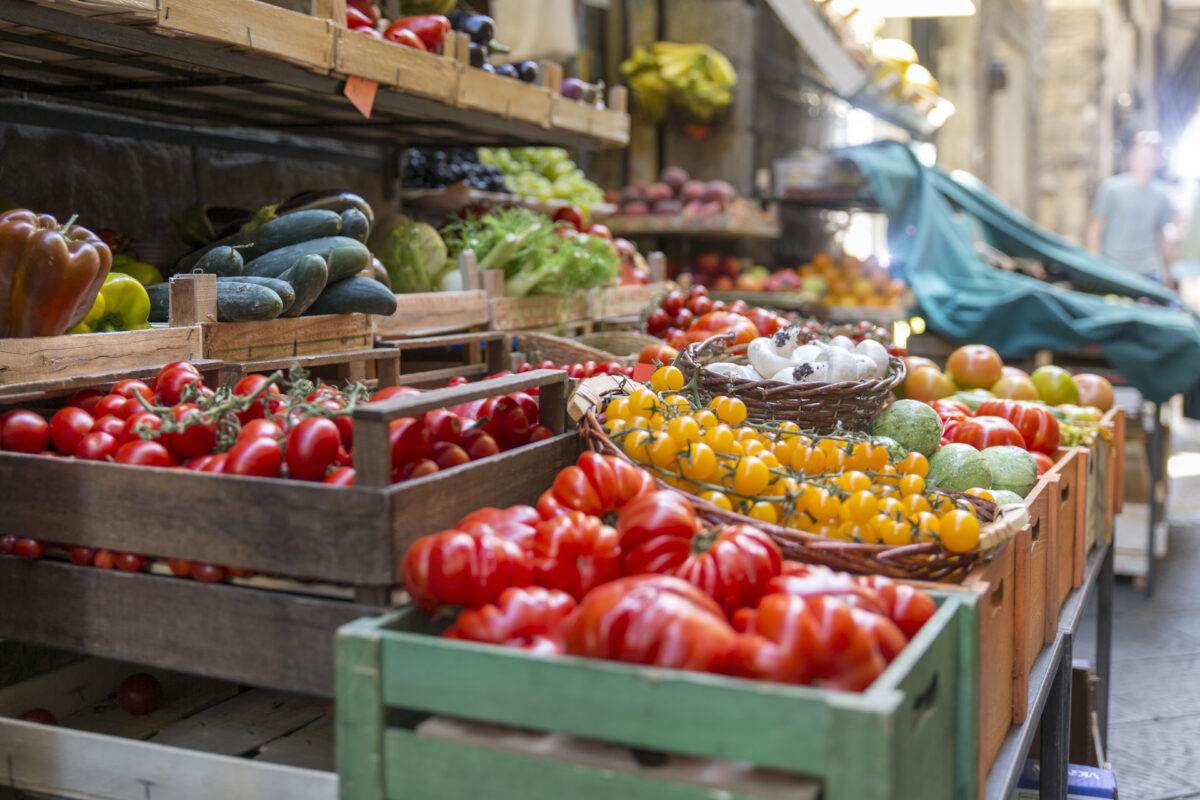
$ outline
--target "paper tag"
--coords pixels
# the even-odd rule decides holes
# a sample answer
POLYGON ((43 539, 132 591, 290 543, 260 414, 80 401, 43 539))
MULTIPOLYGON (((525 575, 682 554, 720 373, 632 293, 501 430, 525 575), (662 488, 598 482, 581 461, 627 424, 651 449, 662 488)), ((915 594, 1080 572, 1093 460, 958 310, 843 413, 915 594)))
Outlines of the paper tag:
POLYGON ((636 363, 633 368, 632 379, 641 383, 647 383, 652 376, 656 368, 653 364, 643 363, 636 363))
POLYGON ((355 107, 366 118, 370 118, 379 82, 357 76, 349 76, 344 89, 344 93, 355 107))

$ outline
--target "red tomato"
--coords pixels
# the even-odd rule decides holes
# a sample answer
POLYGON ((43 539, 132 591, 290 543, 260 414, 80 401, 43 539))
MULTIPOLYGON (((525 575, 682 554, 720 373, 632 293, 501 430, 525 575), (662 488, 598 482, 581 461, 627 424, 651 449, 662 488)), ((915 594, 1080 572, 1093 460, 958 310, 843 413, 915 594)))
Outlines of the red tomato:
POLYGON ((696 317, 700 317, 714 310, 713 301, 707 295, 702 295, 689 299, 688 307, 696 317))
POLYGON ((197 375, 200 375, 199 370, 188 361, 175 361, 164 365, 158 371, 154 380, 150 387, 157 393, 158 384, 160 379, 165 373, 181 368, 187 369, 197 375))
POLYGON ((72 407, 65 407, 54 414, 49 423, 50 438, 56 449, 67 455, 73 455, 80 442, 91 430, 94 420, 92 416, 81 409, 72 407))
POLYGON ((328 475, 324 478, 323 483, 340 486, 350 486, 354 485, 355 471, 353 467, 343 466, 335 469, 328 475))
POLYGON ((205 467, 212 463, 214 459, 219 457, 215 454, 206 454, 187 460, 183 465, 185 469, 192 471, 204 471, 205 467))
POLYGON ((538 503, 538 509, 543 519, 550 519, 573 511, 598 516, 623 509, 634 498, 655 490, 654 478, 645 470, 622 459, 589 451, 582 454, 576 464, 560 471, 550 489, 543 493, 538 503))
POLYGON ((488 507, 476 510, 459 521, 455 530, 476 535, 492 535, 517 544, 522 550, 527 552, 531 546, 538 525, 542 520, 536 509, 526 505, 517 505, 504 509, 488 507))
POLYGON ((113 386, 111 393, 127 398, 134 398, 137 394, 152 403, 155 398, 154 391, 142 381, 133 379, 126 379, 119 382, 113 386))
POLYGON ((765 337, 773 336, 778 329, 788 326, 788 320, 775 313, 763 308, 753 308, 746 313, 746 317, 754 323, 760 335, 765 337))
MULTIPOLYGON (((36 413, 26 410, 13 410, 0 415, 0 450, 12 452, 29 453, 39 453, 48 448, 51 438, 51 426, 46 420, 36 413)), ((84 414, 88 412, 79 411, 84 414)))
POLYGON ((610 229, 606 226, 602 224, 593 224, 585 230, 587 234, 610 240, 613 240, 613 235, 610 229))
POLYGON ((226 461, 228 460, 228 453, 215 454, 210 461, 209 461, 200 468, 200 472, 220 474, 224 473, 226 461))
POLYGON ((141 555, 130 553, 117 553, 115 561, 117 568, 123 571, 134 572, 140 572, 144 570, 147 563, 147 559, 141 555))
POLYGON ((399 27, 404 21, 402 20, 391 24, 384 33, 384 39, 405 46, 425 52, 427 48, 421 38, 415 33, 407 28, 399 27))
POLYGON ((536 364, 535 369, 541 370, 544 369, 561 369, 552 361, 544 359, 536 364))
POLYGON ((696 319, 686 332, 686 338, 689 343, 701 342, 715 335, 731 332, 736 336, 729 346, 747 344, 759 335, 758 329, 753 322, 737 313, 730 311, 712 311, 696 319))
POLYGON ((48 710, 43 708, 33 708, 20 713, 16 718, 23 721, 47 725, 57 725, 58 723, 56 716, 48 710))
POLYGON ((277 441, 282 438, 284 432, 280 425, 273 420, 267 419, 254 419, 244 424, 237 438, 239 442, 261 437, 277 441))
POLYGON ((461 446, 446 441, 440 441, 433 444, 432 458, 440 469, 446 469, 471 462, 470 456, 461 446))
POLYGON ((274 478, 279 477, 283 461, 283 455, 278 444, 269 438, 258 437, 253 439, 238 442, 228 453, 223 468, 225 474, 274 478))
POLYGON ((731 657, 737 647, 738 638, 718 605, 695 587, 679 579, 661 575, 641 575, 618 579, 598 587, 587 594, 574 613, 567 635, 567 651, 574 655, 609 659, 669 668, 724 672, 731 666, 731 657))
POLYGON ((513 586, 523 587, 532 583, 532 568, 524 552, 514 543, 489 535, 473 535, 453 529, 418 539, 409 549, 402 562, 402 578, 405 589, 417 604, 432 614, 441 605, 460 605, 477 608, 493 601, 506 589, 513 586))
POLYGON ((187 424, 182 431, 164 434, 160 439, 177 459, 187 459, 210 453, 216 442, 216 430, 214 422, 199 422, 202 412, 199 407, 191 403, 182 403, 172 408, 169 415, 174 424, 187 424))
POLYGON ((191 565, 191 577, 199 582, 213 584, 225 582, 228 576, 227 568, 217 565, 193 562, 191 565))
POLYGON ((433 435, 423 418, 406 417, 391 421, 389 428, 389 441, 392 465, 396 466, 408 460, 425 458, 432 454, 433 435))
POLYGON ((527 649, 544 654, 560 654, 565 652, 565 637, 569 616, 576 606, 575 600, 566 593, 536 586, 506 588, 494 602, 477 609, 467 609, 459 613, 454 625, 444 633, 444 637, 527 649))
POLYGON ((238 397, 247 398, 256 396, 260 398, 252 403, 246 410, 236 414, 244 427, 251 420, 263 418, 271 403, 270 398, 278 394, 278 388, 273 384, 268 385, 267 376, 252 374, 243 377, 234 387, 233 394, 238 397))
POLYGON ((150 713, 158 708, 162 700, 162 687, 157 679, 146 673, 137 673, 126 678, 120 685, 117 692, 117 701, 121 708, 131 715, 144 715, 150 713))
POLYGON ((141 403, 138 398, 130 398, 125 400, 119 408, 113 414, 123 419, 127 419, 139 413, 144 413, 145 408, 141 403))
POLYGON ((773 578, 768 584, 764 594, 782 593, 800 597, 833 596, 851 605, 879 614, 886 614, 886 604, 874 588, 857 580, 857 576, 816 565, 790 565, 786 573, 773 578))
POLYGON ((1030 451, 1033 457, 1037 466, 1037 473, 1039 477, 1044 474, 1054 466, 1055 462, 1051 456, 1039 451, 1030 451))
POLYGON ((25 560, 33 561, 42 559, 45 555, 46 551, 46 545, 42 541, 30 538, 17 538, 13 546, 13 554, 25 560))
POLYGON ((192 571, 192 562, 181 559, 168 559, 167 564, 172 573, 176 576, 184 578, 191 577, 192 571))
POLYGON ((113 458, 117 463, 161 467, 170 467, 175 465, 175 461, 166 447, 156 441, 148 441, 136 440, 123 443, 113 458))
POLYGON ((668 316, 673 316, 685 305, 685 298, 683 294, 677 290, 671 290, 663 299, 660 304, 661 308, 665 311, 668 316))
POLYGON ((577 511, 539 523, 530 551, 536 582, 542 586, 563 591, 580 601, 591 589, 622 576, 622 559, 617 532, 596 517, 577 511))
POLYGON ((92 563, 93 567, 104 569, 111 569, 115 568, 115 555, 112 551, 105 549, 95 550, 95 553, 92 563))
POLYGON ((77 565, 86 566, 92 565, 96 552, 93 548, 87 547, 72 547, 69 551, 69 558, 71 562, 77 565))
POLYGON ((358 9, 348 5, 346 11, 347 23, 347 27, 353 30, 364 27, 369 28, 373 27, 373 21, 370 16, 358 9))
POLYGON ((686 330, 691 326, 695 319, 695 315, 688 308, 684 307, 675 314, 672 321, 674 327, 682 330, 686 330))
POLYGON ((1026 443, 1020 432, 1011 422, 1000 417, 990 416, 977 416, 958 423, 949 435, 951 441, 970 445, 979 450, 995 446, 1008 445, 1026 448, 1026 443))
POLYGON ((1030 451, 1036 451, 1051 455, 1055 453, 1059 447, 1060 431, 1058 420, 1049 409, 1028 403, 1014 400, 989 400, 982 403, 976 411, 978 415, 1005 418, 1017 428, 1030 451))
POLYGON ((395 483, 418 478, 437 473, 441 469, 436 462, 428 458, 405 460, 399 467, 393 470, 392 482, 395 483))
POLYGON ((610 375, 617 375, 622 373, 622 366, 618 362, 612 361, 607 361, 599 364, 597 368, 597 374, 610 375))
POLYGON ((395 386, 382 389, 375 393, 371 398, 371 402, 376 402, 399 397, 403 397, 416 396, 421 394, 420 390, 411 387, 403 386, 395 386))
POLYGON ((617 523, 626 574, 658 573, 678 576, 699 588, 715 600, 729 613, 756 603, 771 579, 780 573, 783 555, 767 534, 745 525, 727 527, 714 534, 701 532, 700 525, 690 504, 676 492, 658 491, 641 494, 624 506, 617 523))
POLYGON ((573 379, 581 380, 586 377, 584 372, 584 368, 582 364, 577 363, 568 366, 566 371, 568 376, 573 379))
POLYGON ((120 446, 118 439, 110 433, 94 431, 84 436, 76 449, 75 456, 83 460, 106 461, 114 457, 120 446))
POLYGON ((614 238, 613 244, 619 256, 623 259, 632 259, 638 252, 636 247, 630 240, 623 238, 614 238))
POLYGON ((230 567, 226 568, 228 575, 232 578, 247 578, 252 577, 256 574, 253 571, 242 568, 230 567))
POLYGON ((142 411, 132 416, 126 420, 119 438, 122 444, 135 441, 141 441, 139 430, 144 429, 150 432, 161 430, 162 420, 157 414, 142 411))
POLYGON ((311 417, 301 421, 288 437, 286 457, 290 476, 295 479, 311 481, 321 481, 338 458, 338 449, 340 445, 340 435, 336 426, 331 420, 320 417, 311 417))
POLYGON ((119 417, 126 402, 129 398, 114 394, 109 394, 100 399, 91 412, 94 416, 99 417, 111 415, 119 417))
POLYGON ((645 324, 647 332, 653 335, 658 335, 668 328, 670 318, 665 310, 661 308, 657 308, 649 313, 646 317, 645 324))
POLYGON ((101 399, 106 396, 104 392, 96 389, 81 389, 70 395, 65 401, 65 405, 78 407, 95 416, 94 409, 101 399))
POLYGON ((579 231, 584 229, 584 220, 582 211, 578 206, 570 205, 556 211, 553 217, 555 223, 562 222, 570 225, 579 231))
MULTIPOLYGON (((535 426, 539 421, 539 404, 537 399, 528 392, 514 392, 511 396, 518 404, 521 408, 530 424, 535 426)), ((597 365, 593 361, 589 361, 582 364, 586 372, 589 368, 588 377, 599 373, 597 365)))
POLYGON ((928 594, 911 586, 899 584, 884 576, 857 576, 855 580, 874 589, 878 596, 884 604, 884 612, 899 628, 904 635, 911 639, 936 611, 936 604, 928 594))
POLYGON ((125 420, 111 414, 105 416, 96 418, 92 428, 92 432, 103 432, 115 436, 119 441, 124 429, 125 424, 125 420))
POLYGON ((463 435, 461 444, 466 450, 472 461, 478 460, 499 453, 499 446, 493 438, 482 430, 477 428, 472 428, 463 435))
POLYGON ((17 537, 12 535, 4 535, 0 537, 0 555, 10 555, 14 554, 17 537))
POLYGON ((202 382, 200 376, 187 367, 177 367, 171 370, 161 373, 156 381, 156 392, 161 404, 169 406, 173 406, 181 402, 185 388, 190 384, 202 382))
POLYGON ((485 405, 482 414, 489 419, 481 426, 496 442, 500 448, 506 450, 528 443, 532 424, 517 400, 507 395, 492 399, 491 406, 485 405))
POLYGON ((938 414, 944 425, 952 420, 959 422, 973 416, 972 412, 968 406, 960 401, 949 399, 932 400, 928 403, 938 414))
POLYGON ((947 371, 959 387, 988 389, 1002 378, 1002 360, 996 351, 988 345, 965 345, 952 352, 946 363, 947 371))
POLYGON ((539 424, 532 426, 529 437, 529 443, 532 443, 545 440, 553 437, 554 433, 547 427, 539 424))
POLYGON ((426 413, 424 421, 433 438, 439 442, 458 443, 462 431, 462 420, 454 413, 445 409, 438 409, 426 413))

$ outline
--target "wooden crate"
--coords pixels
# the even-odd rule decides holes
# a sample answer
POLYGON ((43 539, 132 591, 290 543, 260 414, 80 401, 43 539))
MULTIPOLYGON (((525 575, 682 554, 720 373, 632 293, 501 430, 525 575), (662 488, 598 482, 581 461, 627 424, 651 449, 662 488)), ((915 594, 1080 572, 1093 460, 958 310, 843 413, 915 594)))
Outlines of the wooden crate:
POLYGON ((1040 480, 1057 479, 1057 497, 1052 497, 1050 512, 1054 515, 1053 538, 1049 555, 1046 628, 1057 630, 1059 611, 1073 587, 1081 584, 1083 536, 1086 492, 1085 488, 1087 451, 1081 447, 1057 451, 1055 464, 1040 480), (1076 583, 1076 564, 1078 560, 1080 581, 1076 583))
POLYGON ((220 382, 224 386, 234 387, 241 378, 250 373, 268 373, 278 370, 287 374, 292 367, 300 367, 316 378, 335 381, 339 386, 350 382, 373 381, 376 388, 395 386, 399 384, 399 355, 394 348, 381 347, 330 354, 299 356, 228 363, 223 365, 220 382))
POLYGON ((242 690, 235 684, 196 678, 123 662, 87 659, 0 689, 0 740, 6 759, 5 787, 52 796, 103 797, 112 800, 209 800, 213 798, 253 797, 257 800, 336 800, 337 776, 333 769, 332 719, 326 700, 259 689, 242 690), (147 715, 133 716, 118 708, 113 698, 121 679, 138 672, 150 672, 164 688, 161 707, 147 715), (29 708, 45 708, 55 714, 59 723, 56 727, 11 719, 29 708))
POLYGON ((1051 624, 1047 626, 1048 601, 1049 553, 1055 538, 1053 527, 1056 517, 1051 511, 1051 506, 1057 499, 1057 480, 1053 479, 1039 483, 1025 499, 1030 517, 1030 526, 1018 534, 1015 542, 1014 575, 1014 692, 1013 723, 1020 724, 1025 718, 1029 671, 1046 643, 1054 638, 1046 633, 1057 628, 1057 614, 1051 624))
POLYGON ((550 328, 558 325, 583 322, 591 319, 588 295, 582 294, 569 298, 547 295, 520 297, 494 297, 489 300, 491 329, 501 331, 550 328))
POLYGON ((471 330, 487 326, 491 319, 487 293, 481 290, 470 291, 397 294, 397 310, 390 316, 373 316, 373 327, 375 335, 382 338, 421 336, 471 330))
POLYGON ((238 49, 284 59, 317 72, 328 73, 332 67, 334 59, 334 30, 330 20, 286 9, 258 0, 159 0, 157 29, 166 33, 187 35, 222 43, 238 49))
POLYGON ((592 318, 602 320, 618 317, 639 317, 650 306, 659 300, 676 285, 672 282, 665 281, 641 285, 612 287, 598 290, 592 295, 592 318))
POLYGON ((73 379, 104 373, 111 373, 155 367, 177 360, 198 360, 204 358, 202 330, 199 326, 153 327, 147 330, 25 338, 0 338, 0 397, 30 394, 71 383, 73 379))
POLYGON ((419 387, 441 387, 451 379, 459 376, 471 379, 478 379, 513 367, 511 334, 489 331, 434 336, 384 340, 380 345, 391 349, 399 357, 400 381, 403 385, 419 387), (457 358, 447 360, 444 352, 447 347, 459 350, 457 358))
MULTIPOLYGON (((556 123, 552 115, 552 95, 549 89, 493 74, 481 69, 468 67, 461 68, 457 89, 457 105, 465 108, 482 111, 506 119, 514 119, 549 128, 556 123)), ((608 129, 602 129, 598 135, 609 139, 611 135, 608 129)))
POLYGON ((40 5, 67 11, 83 16, 94 17, 99 20, 132 24, 143 24, 156 22, 158 18, 158 0, 34 0, 40 5))
POLYGON ((455 59, 421 51, 352 31, 345 27, 344 8, 340 22, 333 21, 334 43, 333 72, 346 76, 357 76, 379 82, 380 86, 453 104, 459 93, 459 76, 463 69, 455 59))
POLYGON ((360 620, 338 631, 337 745, 342 798, 440 798, 479 795, 555 800, 565 796, 646 798, 779 797, 780 787, 810 791, 814 780, 822 783, 824 800, 870 800, 874 798, 970 798, 975 796, 974 653, 961 642, 974 639, 973 616, 963 610, 976 599, 964 593, 941 593, 937 613, 866 692, 855 694, 589 659, 535 656, 523 651, 431 637, 429 618, 412 606, 382 618, 360 620), (620 770, 578 760, 560 761, 535 750, 515 753, 496 742, 512 728, 586 739, 589 750, 608 745, 654 751, 657 761, 708 760, 745 762, 775 778, 773 793, 685 783, 649 769, 620 770), (414 725, 426 713, 504 727, 469 744, 414 725))
POLYGON ((620 107, 612 102, 616 90, 624 91, 624 87, 611 87, 610 92, 610 108, 602 109, 557 95, 552 96, 550 111, 550 122, 552 126, 588 135, 604 141, 605 144, 622 147, 628 146, 630 139, 630 117, 621 103, 620 107))

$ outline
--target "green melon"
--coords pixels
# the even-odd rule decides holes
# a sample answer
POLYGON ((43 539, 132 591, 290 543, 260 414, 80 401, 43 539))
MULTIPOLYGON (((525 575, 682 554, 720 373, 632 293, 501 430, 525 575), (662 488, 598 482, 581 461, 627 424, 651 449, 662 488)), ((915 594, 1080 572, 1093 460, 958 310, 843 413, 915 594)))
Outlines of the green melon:
POLYGON ((965 491, 971 488, 991 489, 992 483, 991 469, 988 462, 977 449, 965 444, 953 443, 942 447, 935 452, 930 460, 926 483, 930 487, 953 491, 965 491))
POLYGON ((1023 498, 1032 490, 1037 480, 1037 469, 1035 460, 1025 449, 1013 446, 997 446, 984 449, 980 454, 987 461, 992 473, 992 489, 1013 491, 1023 498))
POLYGON ((1014 504, 1019 504, 1023 502, 1023 497, 1017 493, 1007 490, 997 490, 993 487, 992 492, 995 501, 997 505, 1002 506, 1014 504))
POLYGON ((939 416, 928 404, 916 400, 905 399, 895 401, 881 411, 871 424, 871 436, 890 438, 909 451, 917 451, 928 457, 937 449, 941 438, 943 425, 939 416))

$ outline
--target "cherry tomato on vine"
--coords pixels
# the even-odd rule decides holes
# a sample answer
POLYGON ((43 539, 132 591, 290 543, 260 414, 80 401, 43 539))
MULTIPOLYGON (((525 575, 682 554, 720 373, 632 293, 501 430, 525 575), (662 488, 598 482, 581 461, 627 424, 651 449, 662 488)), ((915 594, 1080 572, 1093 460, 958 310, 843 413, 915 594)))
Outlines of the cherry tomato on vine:
POLYGON ((40 453, 48 447, 51 439, 51 425, 38 414, 27 410, 13 410, 0 416, 0 450, 24 453, 40 453))
POLYGON ((175 465, 175 461, 166 447, 155 441, 132 440, 121 445, 113 458, 118 463, 147 466, 162 467, 170 467, 175 465))
POLYGON ((158 431, 162 426, 162 419, 154 413, 142 411, 126 419, 119 438, 122 444, 141 440, 137 430, 140 426, 152 431, 158 431))
POLYGON ((75 456, 83 460, 106 461, 115 456, 120 446, 120 442, 116 437, 109 433, 98 431, 94 431, 84 436, 76 449, 75 456))
POLYGON ((262 437, 277 441, 283 436, 284 432, 281 426, 273 420, 260 418, 251 420, 244 424, 237 437, 239 442, 262 437))
POLYGON ((93 548, 80 546, 70 548, 69 553, 69 558, 72 563, 83 566, 91 566, 96 552, 93 548))
POLYGON ((354 485, 355 471, 353 467, 345 466, 337 468, 324 478, 323 483, 341 486, 350 486, 354 485))
POLYGON ((340 435, 336 425, 331 420, 320 417, 311 417, 301 421, 290 434, 287 442, 286 457, 290 476, 295 479, 311 481, 321 481, 338 458, 338 449, 340 445, 340 435))
POLYGON ((33 561, 39 560, 45 556, 46 550, 46 545, 42 541, 30 538, 17 538, 13 546, 13 554, 25 560, 33 561))
POLYGON ((136 554, 123 552, 116 554, 115 562, 116 566, 119 570, 131 572, 141 572, 146 568, 147 560, 144 556, 136 554))
POLYGON ((113 386, 111 393, 127 398, 133 398, 135 394, 140 395, 149 402, 153 402, 155 397, 154 391, 142 381, 134 379, 126 379, 119 382, 113 386))
POLYGON ((56 716, 48 710, 43 708, 33 708, 20 713, 17 717, 19 720, 46 725, 57 725, 58 723, 56 716))
POLYGON ((95 407, 106 394, 98 389, 81 389, 70 395, 65 401, 65 405, 78 407, 95 416, 94 411, 95 407))
POLYGON ((199 383, 201 378, 195 370, 184 367, 177 367, 160 374, 155 383, 157 396, 163 405, 173 406, 181 402, 185 388, 190 384, 199 383))
POLYGON ((81 409, 72 407, 65 407, 54 414, 50 422, 50 438, 56 448, 61 452, 73 456, 80 442, 91 430, 94 420, 91 415, 81 409))
POLYGON ((268 410, 272 410, 272 399, 279 397, 279 390, 274 384, 270 384, 266 376, 255 374, 243 376, 234 387, 233 394, 238 397, 247 398, 259 395, 260 399, 256 400, 243 412, 237 414, 239 420, 243 426, 253 420, 263 418, 268 410))
POLYGON ((227 570, 222 566, 204 563, 191 562, 190 573, 192 578, 200 582, 213 584, 225 582, 228 576, 227 570))
POLYGON ((279 446, 274 440, 264 437, 257 437, 239 442, 227 453, 223 468, 225 474, 274 478, 279 477, 283 461, 283 456, 279 446))
POLYGON ((210 453, 216 442, 216 433, 215 422, 199 422, 202 412, 199 407, 191 403, 183 403, 172 407, 169 416, 173 423, 186 425, 182 431, 163 434, 161 441, 177 459, 187 459, 210 453))

